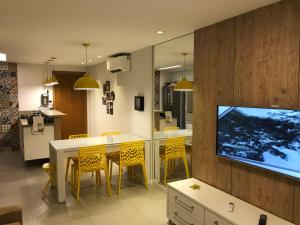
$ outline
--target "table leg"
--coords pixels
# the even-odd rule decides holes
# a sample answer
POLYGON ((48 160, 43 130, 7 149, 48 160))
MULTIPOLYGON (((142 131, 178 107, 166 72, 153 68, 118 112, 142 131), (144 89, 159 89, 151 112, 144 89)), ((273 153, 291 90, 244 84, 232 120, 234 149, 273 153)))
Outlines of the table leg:
POLYGON ((64 153, 63 151, 59 151, 55 154, 57 154, 56 170, 57 188, 58 202, 61 203, 66 201, 65 185, 64 166, 64 153))

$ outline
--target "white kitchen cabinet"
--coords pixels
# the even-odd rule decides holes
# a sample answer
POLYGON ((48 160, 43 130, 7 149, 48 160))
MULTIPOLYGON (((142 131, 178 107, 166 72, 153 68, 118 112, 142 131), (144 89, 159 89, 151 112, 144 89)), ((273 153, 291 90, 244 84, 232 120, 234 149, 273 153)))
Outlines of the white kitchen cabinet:
POLYGON ((21 119, 20 122, 20 146, 21 150, 23 153, 24 159, 25 161, 38 159, 49 158, 49 142, 54 139, 54 124, 48 124, 44 126, 44 131, 40 134, 33 134, 32 131, 32 126, 28 125, 26 120, 21 119))

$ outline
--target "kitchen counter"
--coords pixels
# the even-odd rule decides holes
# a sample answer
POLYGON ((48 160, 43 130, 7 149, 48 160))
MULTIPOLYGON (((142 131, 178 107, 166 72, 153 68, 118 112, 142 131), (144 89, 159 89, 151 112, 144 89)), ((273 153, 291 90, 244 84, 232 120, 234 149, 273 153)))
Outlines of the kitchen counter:
POLYGON ((58 117, 65 116, 68 115, 64 113, 54 109, 50 110, 52 109, 41 108, 39 111, 49 117, 58 117))
POLYGON ((64 116, 66 116, 68 115, 64 113, 54 109, 44 108, 42 107, 38 110, 43 114, 51 118, 53 118, 54 122, 54 139, 57 140, 61 139, 62 135, 61 134, 61 121, 64 116))

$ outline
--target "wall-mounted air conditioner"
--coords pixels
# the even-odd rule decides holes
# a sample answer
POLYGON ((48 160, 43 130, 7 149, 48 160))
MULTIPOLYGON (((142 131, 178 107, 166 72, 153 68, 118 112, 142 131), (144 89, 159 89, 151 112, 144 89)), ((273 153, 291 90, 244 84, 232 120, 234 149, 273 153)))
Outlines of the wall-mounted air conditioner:
POLYGON ((126 54, 124 55, 116 55, 108 58, 107 63, 107 70, 111 72, 111 73, 126 72, 131 70, 131 65, 130 54, 126 54))

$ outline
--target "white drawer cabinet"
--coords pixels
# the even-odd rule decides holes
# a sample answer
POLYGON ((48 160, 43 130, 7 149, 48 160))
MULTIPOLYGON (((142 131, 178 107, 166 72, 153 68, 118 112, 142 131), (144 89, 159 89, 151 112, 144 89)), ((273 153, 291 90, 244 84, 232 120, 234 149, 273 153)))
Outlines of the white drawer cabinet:
POLYGON ((174 206, 171 202, 168 206, 168 216, 171 221, 176 224, 181 225, 202 225, 204 224, 198 221, 194 218, 187 214, 180 208, 175 205, 174 206))
POLYGON ((180 209, 180 211, 185 213, 186 214, 190 217, 194 218, 202 224, 204 224, 204 208, 202 207, 198 204, 185 196, 181 193, 173 189, 170 189, 168 193, 168 202, 180 209))
POLYGON ((171 224, 182 225, 257 225, 261 214, 265 214, 267 217, 267 225, 293 225, 293 224, 252 205, 222 191, 196 179, 192 178, 169 183, 168 182, 167 215, 171 224), (234 204, 234 210, 230 212, 229 207, 230 202, 234 204))
POLYGON ((231 225, 231 224, 224 220, 208 210, 205 210, 205 225, 231 225))

